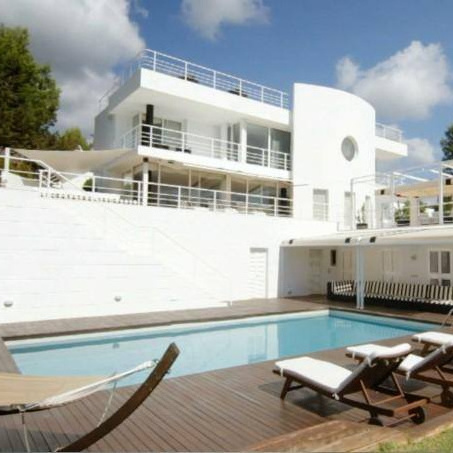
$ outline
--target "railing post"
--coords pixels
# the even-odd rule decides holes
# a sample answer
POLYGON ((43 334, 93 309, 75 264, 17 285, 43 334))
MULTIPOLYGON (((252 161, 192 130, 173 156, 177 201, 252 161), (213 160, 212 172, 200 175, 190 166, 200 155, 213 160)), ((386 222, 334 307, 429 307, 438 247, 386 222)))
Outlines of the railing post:
POLYGON ((274 215, 275 217, 278 216, 278 198, 276 197, 274 197, 274 215))
POLYGON ((240 78, 239 83, 239 95, 242 96, 242 88, 243 90, 242 85, 242 81, 240 78))
POLYGON ((267 165, 269 169, 271 166, 271 151, 269 150, 267 150, 268 159, 267 160, 267 165))
POLYGON ((444 221, 444 184, 443 169, 443 165, 441 162, 439 170, 439 206, 438 210, 439 218, 439 225, 443 225, 444 221))
POLYGON ((10 148, 8 147, 4 149, 4 168, 5 176, 7 175, 10 169, 10 148))
POLYGON ((244 194, 246 195, 245 198, 246 202, 245 203, 245 213, 248 214, 248 207, 249 201, 249 197, 248 193, 244 194))
POLYGON ((155 51, 153 51, 153 71, 156 71, 157 61, 156 63, 157 56, 157 52, 155 51))
POLYGON ((285 152, 284 157, 284 169, 287 170, 288 170, 287 154, 285 152))
POLYGON ((213 88, 216 89, 216 77, 217 79, 216 75, 216 71, 213 71, 213 88))
POLYGON ((210 139, 211 143, 211 156, 213 159, 214 155, 214 139, 212 138, 210 139))
POLYGON ((95 192, 96 184, 96 177, 97 176, 93 175, 92 180, 92 190, 90 191, 95 192))
POLYGON ((47 169, 47 189, 51 188, 50 187, 51 173, 50 169, 51 168, 47 169))
POLYGON ((264 102, 264 88, 262 85, 261 90, 261 102, 265 103, 264 102))
POLYGON ((181 186, 178 186, 177 195, 177 207, 180 208, 181 208, 181 186))
POLYGON ((217 191, 214 191, 213 202, 213 209, 214 213, 216 211, 217 197, 217 191))
POLYGON ((187 80, 188 74, 188 64, 186 61, 184 64, 184 79, 187 80))
POLYGON ((280 92, 280 107, 282 108, 284 107, 283 96, 283 92, 280 92))

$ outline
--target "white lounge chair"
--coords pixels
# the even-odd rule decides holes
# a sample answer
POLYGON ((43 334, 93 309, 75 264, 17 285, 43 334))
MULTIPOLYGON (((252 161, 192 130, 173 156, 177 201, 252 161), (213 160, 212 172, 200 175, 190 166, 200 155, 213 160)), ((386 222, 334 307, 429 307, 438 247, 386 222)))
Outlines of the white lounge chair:
POLYGON ((370 415, 369 424, 383 425, 378 415, 401 418, 411 418, 414 423, 422 423, 425 419, 424 405, 428 403, 428 399, 415 395, 403 392, 393 373, 398 367, 411 350, 411 345, 404 343, 385 350, 381 352, 373 352, 364 359, 353 371, 332 363, 307 357, 303 357, 276 362, 273 372, 286 378, 280 397, 284 399, 289 391, 307 387, 321 394, 355 407, 368 411, 370 415), (389 377, 394 381, 394 388, 390 388, 381 384, 389 377), (381 398, 373 401, 372 392, 381 393, 381 398), (297 385, 293 386, 294 381, 297 385))
MULTIPOLYGON (((453 340, 440 346, 436 349, 425 356, 410 354, 401 362, 396 371, 399 374, 404 375, 407 379, 412 378, 441 386, 442 390, 441 397, 442 403, 449 406, 453 405, 453 394, 450 390, 453 385, 453 368, 450 366, 453 359, 453 340)), ((381 353, 391 350, 393 348, 374 344, 366 344, 346 348, 346 354, 351 357, 360 361, 364 360, 372 354, 381 353)))

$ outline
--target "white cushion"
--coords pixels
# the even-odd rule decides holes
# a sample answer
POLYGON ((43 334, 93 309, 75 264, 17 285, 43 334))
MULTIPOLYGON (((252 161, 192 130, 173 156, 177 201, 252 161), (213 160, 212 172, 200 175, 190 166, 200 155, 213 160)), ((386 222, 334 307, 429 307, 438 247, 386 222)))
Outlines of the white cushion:
POLYGON ((292 359, 276 362, 277 369, 282 372, 284 371, 288 372, 296 377, 300 377, 302 380, 311 382, 316 386, 321 387, 334 394, 341 385, 352 373, 350 370, 332 363, 307 357, 299 357, 301 358, 292 359))
POLYGON ((363 344, 365 345, 352 346, 345 348, 351 355, 353 359, 357 358, 362 359, 374 353, 378 353, 376 354, 387 352, 392 348, 376 344, 363 344))
POLYGON ((424 361, 424 358, 414 354, 409 354, 403 361, 398 368, 400 370, 407 373, 407 372, 411 372, 414 368, 416 366, 420 364, 424 361))
POLYGON ((417 334, 412 337, 413 341, 431 344, 436 345, 442 345, 453 341, 453 334, 446 333, 433 331, 423 332, 424 333, 417 334))

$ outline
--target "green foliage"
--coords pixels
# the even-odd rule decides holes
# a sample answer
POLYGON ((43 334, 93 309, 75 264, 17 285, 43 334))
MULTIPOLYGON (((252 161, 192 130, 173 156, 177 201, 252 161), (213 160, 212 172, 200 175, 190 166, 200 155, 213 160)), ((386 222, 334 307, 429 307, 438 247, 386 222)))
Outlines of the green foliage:
POLYGON ((387 443, 379 445, 379 451, 383 453, 397 452, 406 453, 423 453, 427 452, 432 453, 438 453, 451 452, 453 449, 453 430, 449 429, 435 436, 429 437, 417 442, 411 442, 405 445, 393 443, 387 443))
POLYGON ((55 143, 51 148, 61 150, 76 150, 80 147, 84 150, 88 150, 92 147, 86 140, 79 128, 75 127, 67 129, 62 135, 55 134, 55 143))
POLYGON ((29 39, 28 30, 21 28, 11 28, 0 25, 0 145, 15 147, 32 148, 47 148, 54 140, 53 136, 48 129, 55 124, 60 92, 51 76, 50 66, 38 64, 34 59, 29 50, 29 39))
POLYGON ((443 152, 443 160, 449 160, 453 159, 453 124, 451 124, 447 129, 445 132, 445 136, 440 142, 441 148, 443 152))

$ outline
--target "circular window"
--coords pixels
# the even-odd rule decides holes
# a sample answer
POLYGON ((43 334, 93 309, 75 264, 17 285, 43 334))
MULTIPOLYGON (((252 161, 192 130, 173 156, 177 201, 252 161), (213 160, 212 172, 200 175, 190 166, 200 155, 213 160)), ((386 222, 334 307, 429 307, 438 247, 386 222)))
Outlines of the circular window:
POLYGON ((343 155, 347 161, 352 161, 352 160, 355 156, 357 151, 357 147, 354 140, 352 138, 346 137, 343 141, 341 146, 341 150, 343 155))

